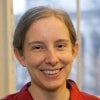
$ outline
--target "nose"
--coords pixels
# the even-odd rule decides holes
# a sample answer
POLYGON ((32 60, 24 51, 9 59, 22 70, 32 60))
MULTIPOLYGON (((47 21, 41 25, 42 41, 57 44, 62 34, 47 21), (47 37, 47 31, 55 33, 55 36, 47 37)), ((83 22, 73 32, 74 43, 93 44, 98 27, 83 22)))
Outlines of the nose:
POLYGON ((56 50, 52 49, 53 50, 48 50, 47 53, 45 60, 46 64, 48 64, 53 67, 54 65, 55 67, 58 62, 58 58, 56 50))

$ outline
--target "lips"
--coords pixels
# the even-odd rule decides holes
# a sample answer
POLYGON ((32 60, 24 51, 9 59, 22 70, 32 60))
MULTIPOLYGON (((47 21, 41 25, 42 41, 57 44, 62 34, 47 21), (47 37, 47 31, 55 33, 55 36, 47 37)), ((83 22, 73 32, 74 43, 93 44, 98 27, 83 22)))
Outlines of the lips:
POLYGON ((47 69, 49 70, 40 70, 44 73, 50 75, 54 75, 58 73, 63 69, 61 68, 53 70, 51 70, 47 69))

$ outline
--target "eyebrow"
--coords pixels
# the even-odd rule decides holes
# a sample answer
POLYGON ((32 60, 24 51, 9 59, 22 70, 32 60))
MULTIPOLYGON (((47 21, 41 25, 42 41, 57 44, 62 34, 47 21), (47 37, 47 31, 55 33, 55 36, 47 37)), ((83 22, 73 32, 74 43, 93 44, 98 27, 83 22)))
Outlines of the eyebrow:
MULTIPOLYGON (((41 41, 32 41, 28 43, 28 46, 35 44, 45 44, 41 41)), ((62 42, 66 42, 67 43, 71 40, 67 39, 69 40, 65 39, 57 39, 59 40, 55 41, 55 43, 62 42)))
POLYGON ((67 39, 69 40, 65 39, 60 39, 55 42, 69 42, 71 40, 67 39))
POLYGON ((28 46, 35 44, 43 44, 43 42, 39 41, 32 41, 28 43, 28 46))

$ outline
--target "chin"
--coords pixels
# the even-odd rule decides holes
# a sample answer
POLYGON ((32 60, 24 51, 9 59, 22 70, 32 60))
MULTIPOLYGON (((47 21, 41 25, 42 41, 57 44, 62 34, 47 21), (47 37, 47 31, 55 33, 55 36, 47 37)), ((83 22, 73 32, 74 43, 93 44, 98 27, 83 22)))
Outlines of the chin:
MULTIPOLYGON (((53 92, 59 90, 62 86, 63 88, 64 84, 60 82, 61 83, 55 83, 57 82, 53 83, 48 83, 46 86, 46 90, 49 91, 53 92)), ((66 85, 65 86, 66 88, 66 85)))
POLYGON ((58 90, 60 88, 56 86, 57 87, 50 87, 46 89, 46 91, 53 92, 58 90))

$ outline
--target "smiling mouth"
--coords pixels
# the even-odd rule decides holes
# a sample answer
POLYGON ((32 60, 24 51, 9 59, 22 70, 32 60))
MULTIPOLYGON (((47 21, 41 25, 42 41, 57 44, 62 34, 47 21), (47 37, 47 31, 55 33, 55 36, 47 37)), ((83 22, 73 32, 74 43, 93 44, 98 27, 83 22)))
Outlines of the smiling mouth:
POLYGON ((50 75, 54 75, 60 72, 63 68, 58 68, 60 69, 50 70, 40 70, 44 73, 50 75))

